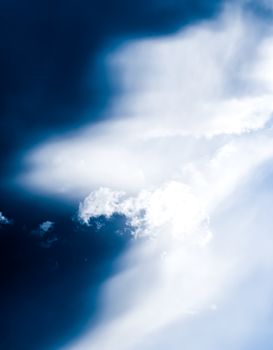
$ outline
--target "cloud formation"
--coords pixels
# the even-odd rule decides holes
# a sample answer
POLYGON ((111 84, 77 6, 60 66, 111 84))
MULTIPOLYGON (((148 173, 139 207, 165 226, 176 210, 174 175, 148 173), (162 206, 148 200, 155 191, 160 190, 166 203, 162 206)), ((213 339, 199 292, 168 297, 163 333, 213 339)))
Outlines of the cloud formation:
POLYGON ((63 195, 75 196, 103 186, 133 192, 160 185, 170 180, 181 180, 184 170, 192 164, 211 158, 216 151, 230 143, 253 143, 253 137, 247 137, 270 125, 272 110, 272 95, 273 83, 268 73, 272 56, 272 37, 264 34, 259 22, 255 23, 255 32, 250 18, 233 9, 227 11, 217 20, 191 27, 177 34, 159 39, 136 40, 122 45, 114 52, 106 57, 106 63, 120 93, 106 112, 111 118, 92 127, 87 127, 72 136, 58 138, 37 148, 27 156, 26 162, 31 170, 20 179, 26 186, 63 195))
POLYGON ((53 244, 57 242, 58 240, 56 233, 55 234, 54 229, 55 223, 51 221, 47 220, 39 225, 39 227, 31 232, 34 235, 38 238, 39 238, 39 245, 45 248, 50 248, 53 244))
POLYGON ((159 233, 162 229, 175 237, 179 237, 183 240, 183 235, 189 235, 193 232, 199 231, 206 231, 204 237, 199 237, 200 243, 205 243, 210 237, 210 232, 206 230, 208 223, 207 218, 199 200, 191 192, 190 187, 178 182, 170 182, 164 186, 153 191, 142 191, 135 197, 126 197, 125 193, 112 191, 106 188, 101 188, 88 196, 80 206, 79 211, 79 216, 82 221, 88 224, 89 220, 100 216, 110 217, 114 214, 124 215, 127 219, 128 223, 132 230, 132 232, 136 237, 141 236, 151 236, 159 233))
MULTIPOLYGON (((77 342, 71 345, 71 349, 127 350, 160 348, 160 344, 166 342, 165 348, 169 347, 171 334, 175 334, 175 323, 190 332, 192 322, 198 324, 194 330, 209 329, 205 318, 212 319, 210 324, 217 324, 218 333, 215 338, 209 339, 203 336, 204 349, 225 349, 227 337, 232 335, 232 349, 244 349, 257 329, 256 319, 263 323, 268 316, 265 304, 269 305, 269 297, 273 287, 266 284, 265 271, 273 267, 272 248, 267 245, 272 220, 259 208, 267 208, 272 199, 262 185, 273 156, 272 119, 273 105, 272 101, 273 81, 271 70, 273 34, 271 26, 265 27, 252 15, 243 12, 241 8, 228 7, 217 19, 192 26, 176 34, 157 39, 131 40, 120 45, 104 59, 119 93, 107 110, 108 120, 91 127, 87 127, 75 134, 53 140, 37 148, 25 157, 30 169, 21 179, 25 186, 59 195, 77 197, 83 193, 90 193, 80 205, 79 218, 87 225, 91 219, 103 216, 110 217, 115 213, 125 215, 136 236, 140 236, 120 261, 120 273, 106 284, 102 297, 103 307, 100 325, 77 342), (231 321, 228 333, 224 336, 218 324, 234 318, 237 310, 231 304, 242 305, 241 327, 236 334, 231 321), (265 297, 264 304, 242 296, 254 292, 265 297), (254 281, 258 277, 262 287, 257 291, 254 281), (246 311, 252 304, 251 314, 246 311)), ((193 337, 189 340, 184 332, 171 349, 181 349, 181 343, 188 350, 200 349, 200 343, 193 337)))
POLYGON ((2 212, 0 212, 0 226, 2 225, 6 225, 11 223, 11 222, 8 218, 4 216, 2 212))

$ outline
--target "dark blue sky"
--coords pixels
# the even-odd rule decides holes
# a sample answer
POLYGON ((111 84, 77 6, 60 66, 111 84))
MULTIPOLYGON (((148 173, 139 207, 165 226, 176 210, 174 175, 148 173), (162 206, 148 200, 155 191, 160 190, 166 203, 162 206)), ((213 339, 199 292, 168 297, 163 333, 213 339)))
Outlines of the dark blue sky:
POLYGON ((14 222, 0 227, 0 348, 4 350, 24 350, 57 349, 59 344, 64 343, 83 331, 87 321, 99 315, 98 297, 101 285, 115 270, 114 262, 129 244, 129 238, 125 235, 121 236, 116 233, 116 227, 122 226, 122 218, 114 217, 99 232, 93 227, 83 227, 73 219, 78 203, 65 203, 55 199, 27 193, 21 193, 7 184, 10 175, 20 167, 18 160, 22 152, 36 143, 53 135, 60 135, 65 131, 72 130, 90 121, 85 115, 92 116, 94 122, 99 120, 102 111, 114 93, 105 71, 97 63, 100 52, 110 39, 131 36, 139 37, 160 36, 187 25, 216 15, 223 2, 219 0, 141 0, 133 2, 126 0, 58 0, 24 1, 0 0, 0 31, 1 35, 0 76, 0 113, 1 117, 0 138, 1 181, 0 186, 0 211, 14 222), (32 232, 46 219, 55 222, 54 232, 49 233, 58 239, 49 246, 42 243, 51 237, 37 237, 32 232))

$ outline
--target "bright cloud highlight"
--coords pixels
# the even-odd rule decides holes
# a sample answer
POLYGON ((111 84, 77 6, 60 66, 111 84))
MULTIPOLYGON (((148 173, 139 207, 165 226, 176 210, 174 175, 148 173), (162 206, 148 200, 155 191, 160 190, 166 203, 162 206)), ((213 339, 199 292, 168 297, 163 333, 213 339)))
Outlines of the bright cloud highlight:
POLYGON ((74 135, 57 139, 39 147, 29 154, 26 160, 31 170, 20 178, 27 187, 75 197, 102 186, 136 193, 141 190, 155 187, 172 180, 181 180, 184 172, 191 164, 212 158, 214 153, 231 142, 240 143, 239 135, 246 141, 247 134, 252 133, 253 137, 249 137, 249 142, 253 142, 254 134, 270 125, 273 107, 272 98, 273 82, 269 72, 273 54, 271 48, 273 39, 269 34, 272 28, 267 28, 266 36, 257 20, 254 28, 251 22, 256 19, 245 17, 239 10, 229 9, 217 20, 190 28, 175 35, 157 39, 136 40, 125 44, 106 57, 106 64, 121 93, 113 102, 111 107, 105 112, 111 119, 80 131, 74 135))
MULTIPOLYGON (((168 234, 173 235, 176 237, 190 234, 199 230, 203 226, 207 226, 206 212, 201 206, 200 202, 191 192, 190 187, 177 182, 171 182, 166 185, 152 192, 146 191, 141 191, 137 197, 126 197, 125 193, 112 191, 106 188, 101 188, 95 192, 91 193, 80 206, 79 212, 79 216, 86 224, 92 218, 103 215, 109 217, 116 213, 118 214, 125 215, 136 236, 149 236, 154 234, 163 228, 166 230, 166 225, 168 225, 168 234)), ((210 234, 208 231, 203 240, 209 239, 210 234)))
MULTIPOLYGON (((189 331, 191 322, 197 323, 196 330, 208 327, 205 319, 211 318, 219 335, 209 339, 203 336, 202 349, 225 349, 228 335, 232 339, 230 349, 246 349, 250 338, 257 332, 257 319, 262 325, 269 316, 265 306, 270 304, 269 297, 273 289, 263 276, 265 270, 273 270, 273 248, 268 243, 271 238, 271 216, 265 215, 260 208, 267 208, 272 201, 272 188, 266 191, 262 184, 266 177, 264 171, 272 166, 273 148, 272 118, 273 106, 273 77, 271 71, 273 35, 271 26, 264 27, 257 19, 237 8, 226 7, 219 18, 190 27, 176 34, 157 39, 133 40, 125 43, 106 56, 105 62, 120 92, 106 112, 111 119, 85 128, 74 135, 52 140, 26 155, 30 171, 21 178, 25 186, 60 195, 78 198, 83 192, 86 196, 79 208, 79 218, 85 224, 101 215, 109 217, 116 213, 124 215, 138 240, 134 240, 130 249, 119 262, 120 272, 106 283, 102 297, 103 307, 100 325, 70 347, 76 350, 111 350, 160 349, 160 344, 166 342, 164 349, 168 348, 168 336, 175 333, 174 324, 189 331), (236 331, 232 321, 236 312, 232 305, 241 305, 240 324, 245 325, 236 331), (257 297, 264 296, 264 304, 243 295, 255 289, 257 297), (228 330, 225 335, 218 326, 229 319, 228 330), (261 290, 252 281, 257 278, 260 282, 261 290)), ((172 344, 172 349, 200 350, 200 345, 195 338, 176 334, 177 344, 172 344)))

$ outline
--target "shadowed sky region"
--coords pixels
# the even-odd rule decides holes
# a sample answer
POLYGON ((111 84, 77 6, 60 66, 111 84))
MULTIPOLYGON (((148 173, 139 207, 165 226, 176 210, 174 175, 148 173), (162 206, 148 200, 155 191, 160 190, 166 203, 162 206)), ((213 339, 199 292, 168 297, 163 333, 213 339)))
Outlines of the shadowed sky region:
POLYGON ((1 329, 0 344, 0 349, 27 349, 31 350, 40 349, 57 349, 69 339, 79 335, 86 325, 96 321, 96 313, 99 307, 98 296, 101 284, 115 271, 114 261, 125 248, 128 243, 128 236, 119 234, 113 234, 121 225, 122 217, 114 217, 109 221, 102 220, 104 226, 98 233, 95 227, 86 228, 69 220, 67 215, 55 215, 57 223, 51 232, 43 236, 37 229, 39 225, 33 226, 36 218, 26 224, 20 217, 17 222, 0 229, 0 276, 1 280, 0 299, 1 310, 0 325, 1 329))

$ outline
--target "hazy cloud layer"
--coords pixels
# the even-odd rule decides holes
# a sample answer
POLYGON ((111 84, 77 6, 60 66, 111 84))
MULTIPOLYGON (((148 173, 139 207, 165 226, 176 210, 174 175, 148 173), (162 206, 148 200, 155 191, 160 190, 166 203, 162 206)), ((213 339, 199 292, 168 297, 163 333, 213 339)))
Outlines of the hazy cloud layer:
POLYGON ((120 92, 113 105, 106 113, 111 120, 83 130, 74 135, 53 140, 33 151, 26 160, 31 170, 22 178, 26 185, 42 190, 74 196, 77 192, 84 193, 100 186, 108 186, 118 190, 137 191, 159 185, 170 180, 181 180, 190 167, 197 168, 202 162, 206 164, 221 148, 238 147, 245 149, 253 143, 254 138, 269 140, 267 130, 262 135, 259 131, 270 128, 271 113, 273 108, 271 96, 273 85, 269 72, 273 53, 271 49, 272 43, 271 28, 267 28, 267 34, 258 21, 252 26, 253 18, 244 17, 240 10, 230 9, 216 21, 205 23, 185 30, 180 33, 160 39, 151 39, 127 42, 106 57, 106 62, 120 92))
POLYGON ((165 348, 180 349, 182 345, 188 350, 201 349, 195 336, 187 337, 186 333, 175 331, 175 323, 182 331, 202 333, 202 328, 209 329, 207 319, 216 326, 215 337, 202 336, 203 349, 225 349, 227 343, 233 349, 245 349, 251 337, 255 338, 270 314, 272 285, 263 277, 273 268, 272 249, 268 242, 271 237, 271 217, 266 211, 272 201, 270 189, 262 186, 273 156, 272 122, 272 102, 273 78, 271 70, 273 34, 272 29, 238 7, 227 7, 218 19, 189 27, 176 34, 157 39, 133 40, 122 43, 114 51, 106 55, 105 62, 120 93, 107 111, 108 121, 83 129, 76 134, 49 141, 25 157, 30 169, 20 180, 26 187, 65 196, 79 197, 81 193, 90 193, 80 205, 79 218, 85 223, 102 215, 110 217, 115 213, 125 215, 137 236, 143 235, 120 260, 120 274, 107 282, 102 296, 103 308, 100 325, 70 348, 78 350, 93 349, 109 350, 158 349, 165 340, 165 348), (237 316, 238 304, 241 308, 239 325, 233 321, 237 316), (224 335, 220 325, 228 321, 228 331, 224 335), (258 289, 255 282, 257 277, 262 287, 258 289))

